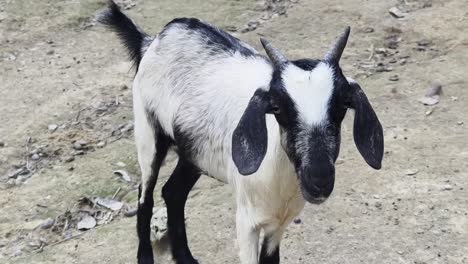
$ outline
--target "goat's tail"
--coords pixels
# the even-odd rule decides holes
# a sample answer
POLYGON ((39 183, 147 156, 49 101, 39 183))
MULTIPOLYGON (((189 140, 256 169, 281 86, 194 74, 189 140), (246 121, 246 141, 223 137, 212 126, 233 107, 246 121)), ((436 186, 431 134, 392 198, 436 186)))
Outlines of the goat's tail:
POLYGON ((152 38, 141 30, 139 28, 132 20, 123 13, 121 11, 118 5, 113 1, 109 0, 109 4, 107 9, 98 16, 97 21, 107 26, 115 32, 116 32, 125 47, 137 70, 144 53, 151 42, 152 38))

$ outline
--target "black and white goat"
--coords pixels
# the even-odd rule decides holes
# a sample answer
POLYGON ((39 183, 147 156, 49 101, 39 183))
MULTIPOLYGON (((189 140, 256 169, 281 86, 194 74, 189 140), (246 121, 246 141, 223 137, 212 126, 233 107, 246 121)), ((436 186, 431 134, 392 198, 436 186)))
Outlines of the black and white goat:
POLYGON ((179 157, 177 166, 162 190, 168 213, 168 231, 173 257, 177 263, 197 263, 188 248, 184 217, 184 209, 188 194, 202 173, 232 184, 237 198, 237 232, 241 263, 246 264, 263 263, 279 263, 279 244, 286 227, 303 208, 306 201, 317 204, 323 202, 331 193, 334 187, 335 169, 334 165, 339 152, 341 123, 348 109, 354 109, 354 140, 359 151, 369 165, 376 169, 380 169, 383 152, 383 134, 381 125, 365 94, 357 83, 343 75, 339 62, 350 32, 349 26, 323 60, 304 59, 291 61, 264 39, 260 39, 268 57, 261 55, 251 47, 218 28, 194 18, 179 18, 169 22, 156 37, 151 38, 142 31, 111 2, 110 7, 99 20, 117 32, 132 57, 138 69, 133 84, 135 134, 142 179, 140 189, 137 228, 139 238, 138 263, 154 263, 150 239, 150 225, 153 203, 153 192, 160 168, 170 147, 174 147, 179 157), (264 231, 264 240, 259 254, 259 233, 264 231))

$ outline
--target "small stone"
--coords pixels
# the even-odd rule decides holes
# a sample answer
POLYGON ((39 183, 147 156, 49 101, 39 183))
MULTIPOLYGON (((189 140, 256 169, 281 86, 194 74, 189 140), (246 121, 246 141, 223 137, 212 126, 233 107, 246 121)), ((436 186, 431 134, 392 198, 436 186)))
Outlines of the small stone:
POLYGON ((303 221, 299 218, 295 218, 294 221, 295 224, 299 224, 303 221))
POLYGON ((399 76, 397 75, 392 75, 394 76, 390 76, 389 79, 391 81, 398 81, 399 80, 399 76))
POLYGON ((398 254, 401 255, 403 254, 403 251, 397 251, 398 254))
POLYGON ((382 203, 380 202, 376 202, 375 205, 376 208, 381 209, 382 209, 382 203))
POLYGON ((97 224, 95 218, 94 218, 91 216, 85 216, 79 223, 78 221, 77 228, 79 230, 88 230, 94 228, 96 225, 97 224))
POLYGON ((75 168, 73 165, 67 168, 69 169, 66 170, 70 171, 73 171, 75 168))
POLYGON ((53 132, 57 130, 58 126, 59 125, 54 124, 50 124, 49 126, 48 124, 48 130, 51 132, 53 132))
POLYGON ((80 155, 84 155, 85 152, 82 150, 77 150, 72 154, 76 156, 80 155))
POLYGON ((138 210, 136 207, 131 207, 133 208, 129 208, 125 211, 124 212, 124 216, 128 217, 132 217, 136 215, 138 210))
POLYGON ((404 174, 410 176, 415 175, 420 171, 417 169, 406 169, 408 170, 404 171, 404 174))
POLYGON ((363 32, 366 33, 371 33, 375 31, 374 28, 370 27, 365 27, 367 28, 364 28, 363 32))
POLYGON ((2 148, 6 146, 5 142, 1 141, 0 142, 0 147, 2 148))
POLYGON ((458 125, 460 126, 464 124, 464 122, 460 121, 458 121, 457 124, 458 125))
POLYGON ((417 44, 418 46, 425 47, 430 45, 431 43, 431 41, 426 39, 424 39, 417 42, 417 44))
POLYGON ((39 154, 36 153, 32 155, 31 158, 33 160, 39 160, 40 158, 39 154))
POLYGON ((52 227, 54 225, 55 221, 53 218, 49 218, 47 219, 42 223, 40 227, 43 229, 48 229, 52 227))
POLYGON ((77 142, 73 143, 73 148, 76 150, 81 150, 82 149, 82 145, 77 142))
POLYGON ((380 199, 380 196, 378 195, 374 195, 373 198, 376 199, 380 199))
POLYGON ((107 143, 103 141, 99 141, 101 142, 98 142, 96 146, 99 148, 103 148, 106 144, 107 143))
POLYGON ((127 165, 123 162, 120 161, 115 164, 119 167, 124 167, 127 165))
POLYGON ((443 186, 442 190, 447 191, 454 189, 452 188, 454 187, 449 184, 447 184, 443 186))
POLYGON ((74 161, 75 157, 73 156, 65 156, 63 161, 67 163, 74 161))
POLYGON ((52 55, 56 52, 54 50, 50 50, 45 54, 50 55, 52 55))
POLYGON ((405 17, 406 13, 402 12, 398 7, 393 7, 388 10, 391 15, 396 18, 401 18, 405 17))
POLYGON ((88 142, 85 140, 78 140, 76 143, 81 144, 79 145, 84 146, 88 145, 88 142))

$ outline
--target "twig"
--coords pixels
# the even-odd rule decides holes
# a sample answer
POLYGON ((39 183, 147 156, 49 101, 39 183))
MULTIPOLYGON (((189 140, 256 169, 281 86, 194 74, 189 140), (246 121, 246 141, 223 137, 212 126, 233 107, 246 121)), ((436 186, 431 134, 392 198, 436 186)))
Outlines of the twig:
POLYGON ((368 61, 372 60, 372 59, 374 55, 374 44, 371 44, 371 45, 370 49, 371 53, 368 59, 368 61))
POLYGON ((45 246, 54 246, 62 243, 67 241, 78 237, 84 234, 86 232, 81 232, 83 233, 79 233, 64 239, 58 241, 51 244, 45 246))
POLYGON ((121 189, 121 187, 118 187, 118 188, 114 194, 113 193, 112 199, 116 199, 115 198, 120 191, 121 189))
POLYGON ((84 109, 85 108, 83 108, 79 110, 75 119, 75 121, 78 121, 80 117, 81 113, 84 109))

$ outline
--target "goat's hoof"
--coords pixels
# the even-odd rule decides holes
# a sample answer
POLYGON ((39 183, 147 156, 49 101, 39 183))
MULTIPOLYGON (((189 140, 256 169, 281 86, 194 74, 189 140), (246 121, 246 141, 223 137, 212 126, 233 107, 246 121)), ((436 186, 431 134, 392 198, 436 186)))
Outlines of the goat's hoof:
POLYGON ((197 260, 192 257, 184 257, 184 258, 177 260, 177 264, 199 264, 199 262, 197 260))
POLYGON ((143 256, 138 258, 138 264, 154 264, 154 260, 153 257, 149 256, 143 256))

